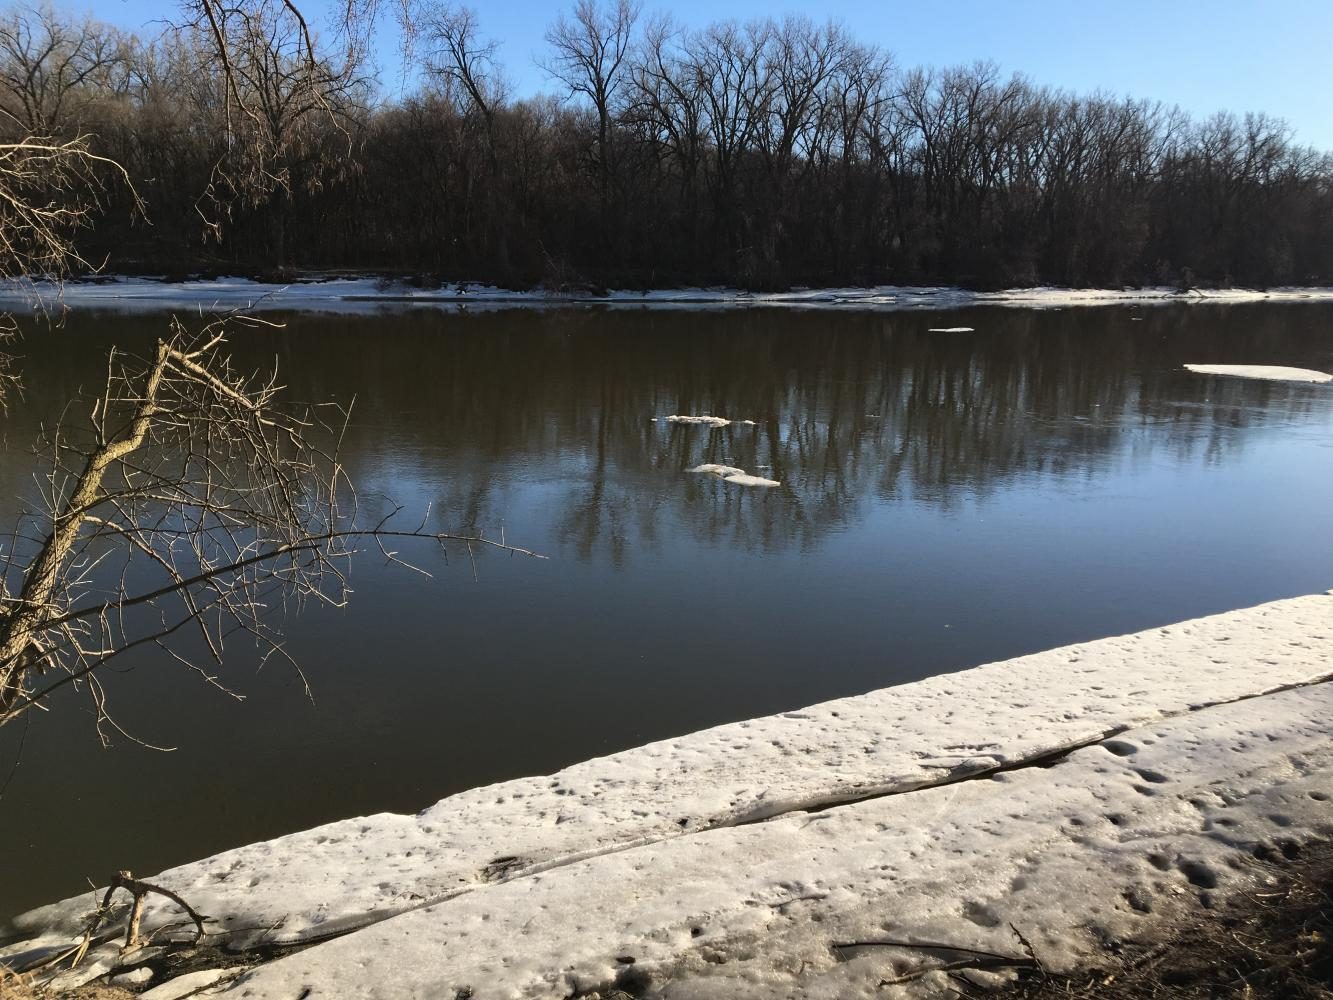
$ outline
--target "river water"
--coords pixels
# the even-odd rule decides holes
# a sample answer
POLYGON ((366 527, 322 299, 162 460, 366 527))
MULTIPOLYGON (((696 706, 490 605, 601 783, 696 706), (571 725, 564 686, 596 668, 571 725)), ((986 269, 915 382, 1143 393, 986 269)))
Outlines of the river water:
MULTIPOLYGON (((229 700, 161 655, 128 656, 104 681, 119 724, 171 753, 96 742, 90 705, 78 695, 0 733, 0 917, 104 881, 119 868, 143 874, 243 843, 355 814, 419 809, 460 788, 538 772, 737 718, 766 714, 1002 658, 1333 587, 1333 388, 1191 375, 1184 362, 1282 364, 1333 371, 1333 305, 1259 304, 887 313, 561 309, 286 316, 284 329, 237 332, 232 345, 241 365, 278 364, 291 397, 355 404, 343 456, 369 510, 395 503, 440 530, 484 531, 549 555, 547 562, 480 553, 475 580, 465 553, 405 548, 432 580, 364 556, 353 565, 348 609, 315 608, 287 624, 288 648, 310 678, 313 700, 290 668, 230 652, 225 679, 247 699, 229 700), (743 487, 683 471, 704 461, 733 465, 782 483, 778 488, 743 487), (710 414, 756 422, 719 429, 666 423, 667 414, 710 414)), ((34 488, 36 433, 102 380, 109 346, 145 350, 164 329, 165 316, 74 312, 60 329, 30 326, 20 348, 25 391, 4 417, 0 485, 6 519, 34 488)))

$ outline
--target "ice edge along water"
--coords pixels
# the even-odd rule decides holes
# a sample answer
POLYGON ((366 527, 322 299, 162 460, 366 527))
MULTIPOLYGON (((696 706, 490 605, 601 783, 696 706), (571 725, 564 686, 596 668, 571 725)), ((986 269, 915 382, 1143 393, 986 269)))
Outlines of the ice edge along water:
POLYGON ((155 311, 184 307, 201 310, 306 310, 351 313, 397 307, 492 308, 578 304, 667 309, 778 307, 801 309, 872 309, 877 310, 946 309, 980 304, 1048 309, 1078 306, 1320 301, 1333 301, 1333 288, 1226 289, 1184 292, 1164 287, 1129 289, 1076 289, 1038 287, 979 293, 953 287, 880 286, 865 288, 802 289, 771 293, 751 293, 731 288, 690 288, 637 291, 615 290, 600 294, 546 290, 517 291, 476 284, 446 284, 434 290, 367 278, 334 278, 281 285, 236 278, 189 281, 164 281, 142 278, 106 277, 58 286, 42 282, 0 281, 0 310, 22 310, 40 303, 47 307, 93 307, 123 311, 155 311))
MULTIPOLYGON (((1001 948, 1006 922, 1020 917, 1051 965, 1073 965, 1099 937, 1168 913, 1178 894, 1223 884, 1236 856, 1257 842, 1330 833, 1330 650, 1333 646, 1333 596, 1320 594, 1041 653, 774 716, 727 725, 573 766, 555 775, 507 782, 453 796, 414 816, 382 815, 337 823, 221 854, 157 876, 217 921, 219 939, 233 946, 308 941, 354 931, 241 977, 249 996, 381 996, 563 996, 625 977, 628 965, 655 982, 709 981, 703 995, 761 995, 800 980, 802 995, 855 995, 860 968, 876 983, 888 958, 833 947, 885 932, 886 913, 896 935, 942 936, 963 947, 1001 948), (1038 931, 1077 920, 1091 928, 1057 940, 1038 931), (1064 762, 1050 769, 1022 766, 1055 757, 1064 762)), ((91 895, 25 914, 14 927, 39 937, 8 947, 9 958, 62 946, 80 933, 91 895)), ((90 970, 115 966, 114 945, 89 955, 90 970)), ((168 908, 154 907, 144 919, 149 929, 176 920, 168 908)))

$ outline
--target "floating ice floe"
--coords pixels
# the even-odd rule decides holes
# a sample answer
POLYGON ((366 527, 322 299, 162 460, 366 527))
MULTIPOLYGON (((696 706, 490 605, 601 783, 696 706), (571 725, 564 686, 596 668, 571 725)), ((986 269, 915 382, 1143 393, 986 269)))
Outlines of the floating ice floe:
POLYGON ((710 463, 697 466, 686 471, 692 473, 701 473, 714 475, 720 477, 723 481, 738 485, 768 487, 774 487, 781 486, 780 482, 762 477, 751 475, 744 470, 736 467, 710 463))
POLYGON ((724 476, 722 481, 739 485, 766 487, 777 487, 782 484, 777 481, 756 476, 741 472, 742 473, 724 476))
POLYGON ((734 420, 708 415, 670 415, 665 418, 666 422, 691 425, 705 425, 715 428, 723 428, 734 424, 744 426, 757 426, 756 421, 752 420, 734 420))
POLYGON ((929 328, 927 332, 936 333, 960 333, 975 332, 975 329, 971 327, 961 327, 929 328))
POLYGON ((726 418, 706 415, 668 415, 665 420, 670 423, 693 425, 705 425, 715 428, 722 428, 730 425, 734 422, 726 418))
POLYGON ((1333 382, 1333 374, 1308 369, 1280 366, 1246 365, 1186 364, 1185 368, 1194 373, 1280 381, 1290 381, 1321 384, 1333 382))

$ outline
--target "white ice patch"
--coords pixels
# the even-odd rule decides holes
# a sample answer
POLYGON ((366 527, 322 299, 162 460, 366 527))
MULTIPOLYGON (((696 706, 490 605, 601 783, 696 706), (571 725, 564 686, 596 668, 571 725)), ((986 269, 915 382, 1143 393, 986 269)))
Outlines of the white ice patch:
POLYGON ((763 487, 777 487, 782 484, 777 481, 741 472, 737 474, 728 475, 724 477, 724 482, 731 483, 737 485, 763 487))
POLYGON ((697 466, 685 471, 692 473, 701 473, 714 475, 722 478, 724 482, 745 486, 772 487, 781 486, 780 482, 765 478, 752 475, 740 468, 710 463, 697 466))
POLYGON ((1300 368, 1279 366, 1249 365, 1185 364, 1185 368, 1194 373, 1277 381, 1288 381, 1320 384, 1333 382, 1333 375, 1319 371, 1300 368))
POLYGON ((731 466, 707 463, 685 470, 691 473, 699 473, 710 474, 721 477, 740 475, 746 475, 745 470, 731 466))
POLYGON ((153 979, 155 973, 151 968, 144 966, 110 977, 108 985, 123 987, 143 986, 153 979))
POLYGON ((197 995, 196 993, 225 979, 234 977, 245 970, 243 966, 204 970, 185 974, 160 985, 140 995, 141 1000, 180 1000, 197 995))
POLYGON ((720 417, 705 415, 668 415, 666 421, 672 423, 690 425, 704 425, 714 428, 723 428, 731 425, 733 421, 720 417))

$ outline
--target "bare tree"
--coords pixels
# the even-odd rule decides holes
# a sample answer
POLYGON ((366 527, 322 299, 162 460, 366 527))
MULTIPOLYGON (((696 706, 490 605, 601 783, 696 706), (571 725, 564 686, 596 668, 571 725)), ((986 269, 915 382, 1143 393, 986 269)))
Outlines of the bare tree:
POLYGON ((30 11, 15 7, 0 17, 0 108, 8 114, 9 120, 27 135, 57 136, 82 124, 79 120, 89 104, 113 89, 116 75, 123 75, 126 59, 126 41, 113 29, 88 18, 78 22, 57 14, 48 2, 30 11))
MULTIPOLYGON (((776 91, 775 74, 765 55, 775 29, 770 21, 751 22, 743 26, 729 20, 714 24, 701 31, 688 35, 684 43, 684 70, 696 79, 704 100, 706 133, 712 145, 711 169, 704 172, 712 193, 713 252, 715 257, 736 240, 737 187, 743 161, 753 145, 761 125, 770 113, 776 91)), ((742 245, 741 252, 751 249, 742 245)))
POLYGON ((614 105, 624 79, 625 62, 630 49, 634 27, 641 9, 636 0, 612 0, 605 9, 595 0, 577 0, 570 19, 562 13, 546 33, 546 40, 554 50, 554 57, 541 64, 547 72, 566 86, 571 96, 581 96, 590 102, 597 117, 596 161, 599 183, 600 208, 604 240, 608 234, 611 196, 611 183, 615 168, 613 117, 614 105))
POLYGON ((499 112, 506 102, 509 87, 497 59, 498 43, 481 37, 477 14, 470 7, 424 2, 418 13, 417 28, 426 75, 444 90, 445 95, 462 105, 465 126, 480 126, 487 166, 487 174, 483 192, 483 217, 491 223, 497 261, 503 271, 509 268, 508 235, 497 210, 501 195, 499 189, 501 177, 499 112))
MULTIPOLYGON (((107 709, 100 671, 107 663, 141 646, 158 646, 214 686, 227 690, 219 675, 227 640, 239 635, 258 643, 265 656, 286 656, 281 641, 282 610, 316 600, 339 606, 346 600, 343 569, 358 544, 372 544, 387 558, 403 562, 388 546, 401 538, 460 543, 470 555, 477 544, 517 551, 499 541, 429 532, 424 524, 398 529, 395 509, 372 524, 361 524, 356 496, 338 459, 337 445, 346 413, 334 406, 284 404, 274 372, 260 378, 237 370, 224 353, 229 320, 221 317, 192 333, 177 321, 151 358, 136 360, 113 350, 105 393, 93 403, 86 430, 67 424, 52 430, 43 447, 48 464, 41 506, 23 516, 0 562, 0 726, 20 718, 69 685, 79 686, 92 698, 101 735, 118 728, 107 709), (189 656, 181 632, 195 631, 205 659, 189 656)), ((256 325, 258 320, 236 318, 229 325, 256 325)))
POLYGON ((473 8, 446 3, 429 5, 420 12, 418 24, 419 37, 426 50, 422 53, 424 69, 429 77, 444 84, 447 91, 455 90, 463 95, 463 102, 483 118, 492 137, 497 110, 507 98, 509 89, 497 59, 498 43, 481 37, 477 14, 473 8))
POLYGON ((237 4, 209 0, 185 0, 187 19, 178 29, 194 37, 196 48, 209 54, 210 65, 204 67, 220 92, 210 102, 222 110, 216 133, 221 145, 208 185, 196 206, 210 233, 220 239, 223 224, 239 210, 271 209, 274 261, 280 266, 285 262, 286 210, 296 187, 316 188, 326 173, 348 163, 352 147, 353 113, 366 86, 359 76, 359 54, 351 50, 343 60, 326 58, 300 9, 288 0, 247 0, 237 4), (341 142, 327 142, 332 132, 341 142))

